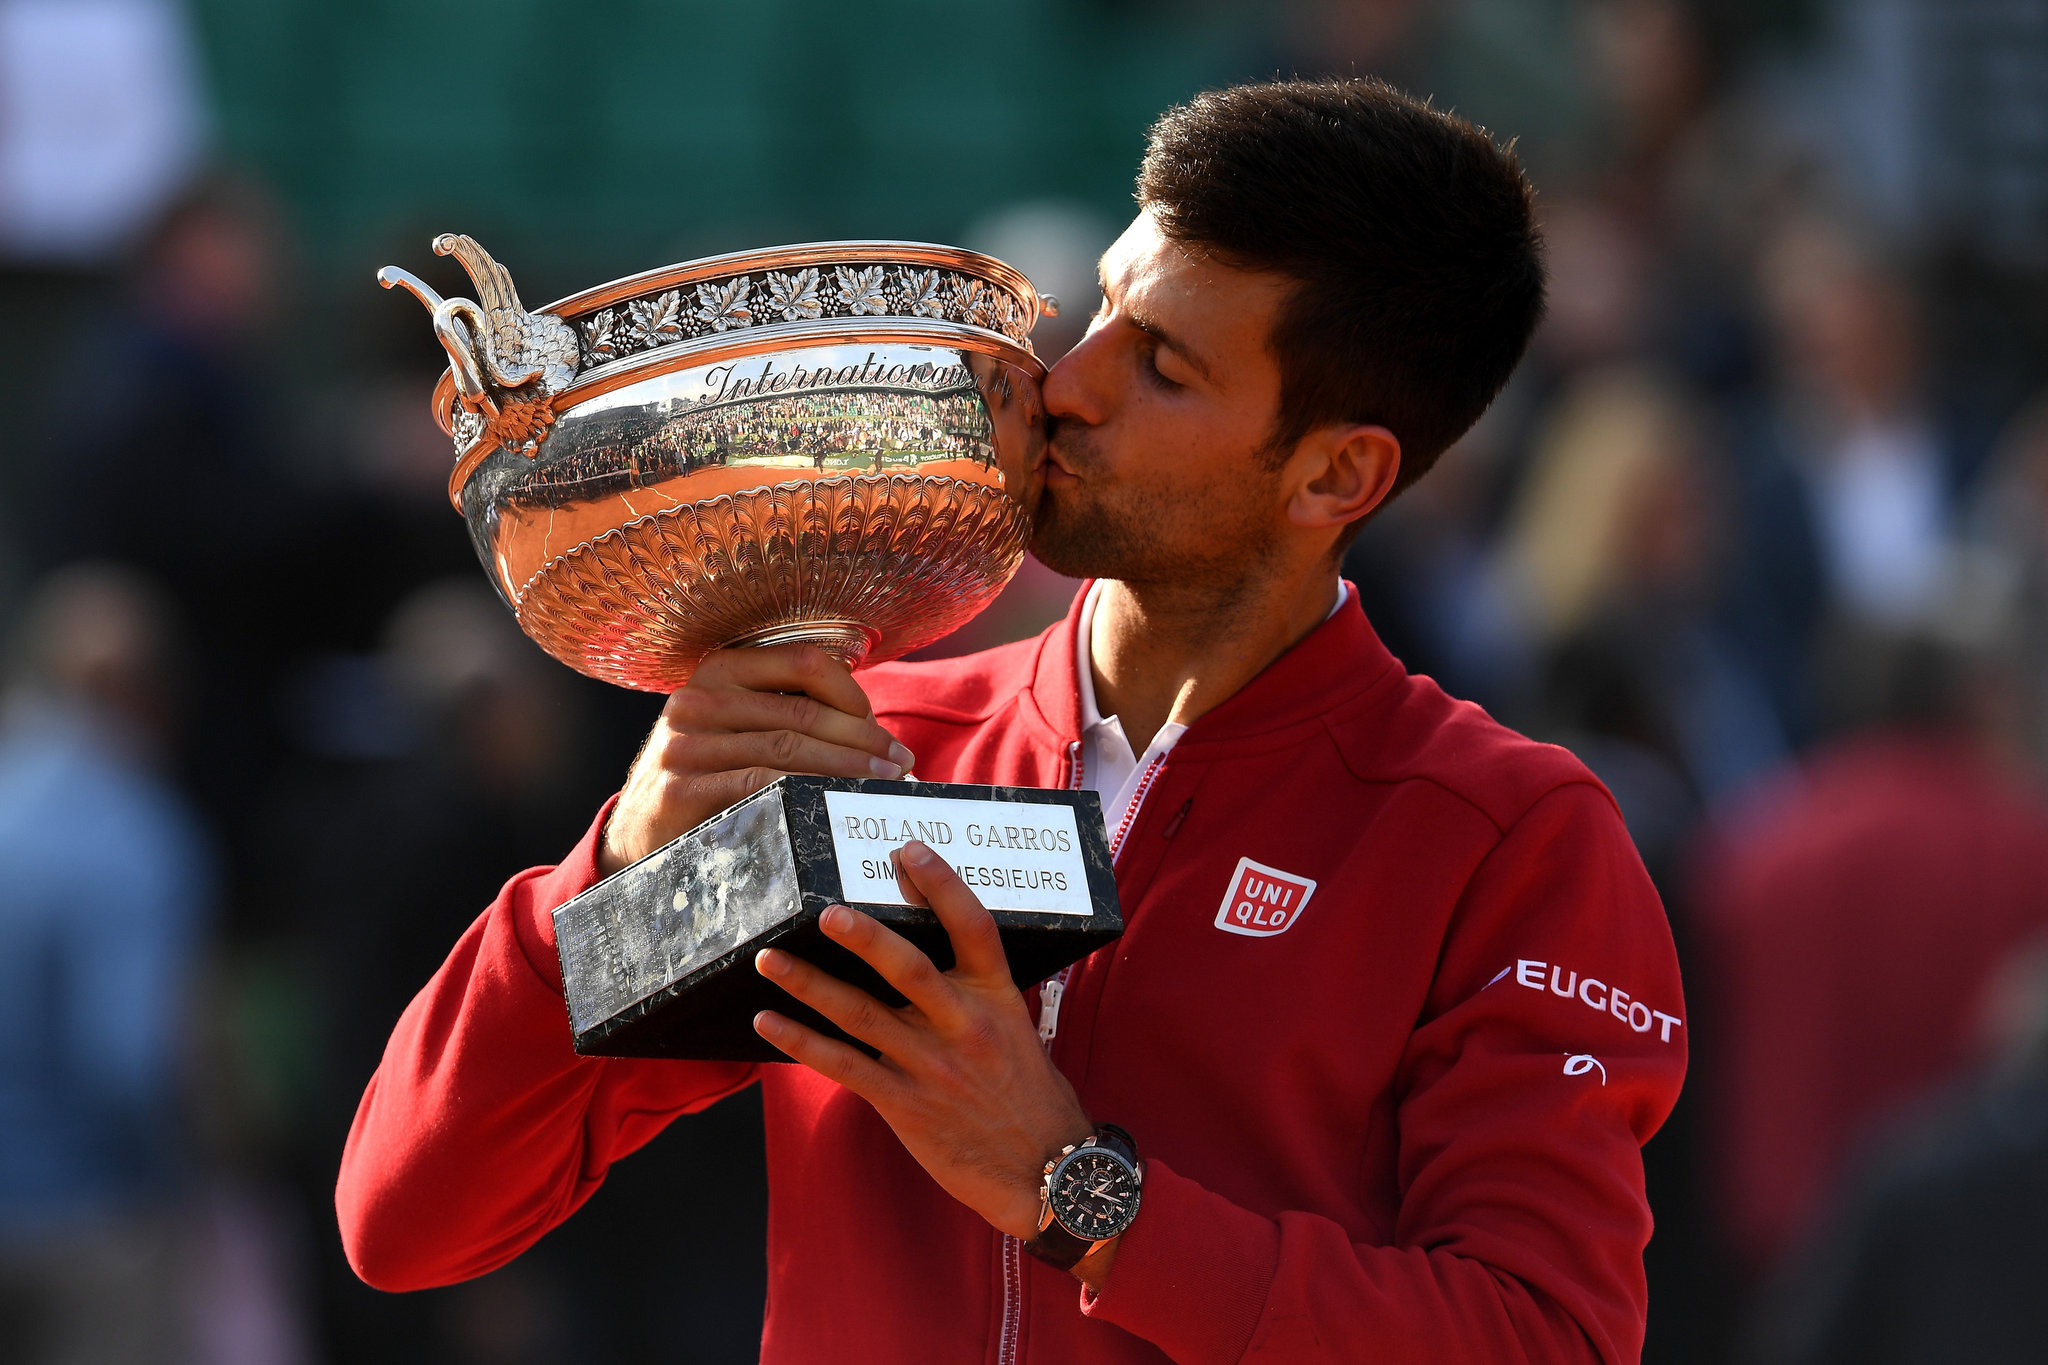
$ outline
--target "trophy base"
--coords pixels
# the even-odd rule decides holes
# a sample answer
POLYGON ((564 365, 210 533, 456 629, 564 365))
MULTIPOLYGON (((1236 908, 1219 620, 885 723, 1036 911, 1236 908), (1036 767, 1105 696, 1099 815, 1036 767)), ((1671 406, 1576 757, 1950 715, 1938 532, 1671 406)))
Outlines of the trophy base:
POLYGON ((848 904, 881 920, 947 969, 953 963, 950 941, 933 913, 903 900, 888 855, 909 838, 920 838, 960 871, 996 919, 1014 979, 1023 990, 1120 936, 1122 928, 1107 837, 1094 792, 793 776, 779 780, 559 907, 554 920, 575 1050, 581 1055, 777 1061, 787 1058, 752 1030, 755 1013, 770 1008, 839 1039, 845 1034, 755 971, 753 958, 762 947, 779 947, 895 1005, 903 999, 862 961, 824 936, 817 919, 831 904, 848 904))

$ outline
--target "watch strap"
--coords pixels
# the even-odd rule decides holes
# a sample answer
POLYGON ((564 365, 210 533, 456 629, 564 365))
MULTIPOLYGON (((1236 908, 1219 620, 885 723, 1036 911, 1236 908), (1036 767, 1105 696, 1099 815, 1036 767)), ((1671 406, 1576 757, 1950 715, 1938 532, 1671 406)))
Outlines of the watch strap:
POLYGON ((1138 1153, 1134 1138, 1125 1130, 1115 1124, 1101 1124, 1095 1132, 1096 1145, 1115 1151, 1129 1162, 1135 1170, 1138 1166, 1138 1153))
POLYGON ((1051 1218, 1032 1240, 1023 1243, 1023 1249, 1037 1259, 1061 1271, 1069 1271, 1095 1249, 1097 1243, 1077 1236, 1066 1229, 1056 1218, 1051 1218))

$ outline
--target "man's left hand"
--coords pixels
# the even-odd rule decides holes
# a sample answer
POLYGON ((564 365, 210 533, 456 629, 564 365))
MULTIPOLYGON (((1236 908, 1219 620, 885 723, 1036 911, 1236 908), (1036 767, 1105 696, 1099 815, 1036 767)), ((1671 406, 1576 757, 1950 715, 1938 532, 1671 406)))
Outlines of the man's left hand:
POLYGON ((910 842, 898 854, 899 875, 908 895, 921 894, 949 933, 956 966, 942 973, 926 955, 875 919, 842 906, 830 907, 820 919, 824 934, 870 964, 908 1003, 895 1008, 779 949, 762 950, 756 969, 852 1036, 880 1051, 877 1059, 770 1010, 755 1016, 756 1031, 796 1061, 849 1089, 872 1104, 910 1153, 945 1190, 1001 1231, 1029 1240, 1037 1233, 1043 1163, 1064 1146, 1080 1141, 1094 1130, 1071 1085, 1048 1058, 1011 975, 993 918, 952 868, 922 843, 910 842))

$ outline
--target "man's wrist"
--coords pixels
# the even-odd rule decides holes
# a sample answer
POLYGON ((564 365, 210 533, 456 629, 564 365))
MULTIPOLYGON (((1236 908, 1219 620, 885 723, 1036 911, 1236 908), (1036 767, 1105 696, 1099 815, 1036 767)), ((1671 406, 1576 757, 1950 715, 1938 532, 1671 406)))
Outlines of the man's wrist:
POLYGON ((1041 1228, 1048 1206, 1045 1196, 1045 1174, 1047 1166, 1056 1163, 1064 1153, 1082 1144, 1096 1132, 1094 1121, 1077 1108, 1060 1126, 1028 1173, 1027 1184, 1029 1206, 1028 1229, 1019 1239, 1029 1244, 1041 1228))
POLYGON ((625 857, 619 842, 615 842, 614 829, 623 795, 616 799, 604 816, 595 845, 595 866, 600 878, 610 876, 623 869, 631 860, 625 857))
POLYGON ((1108 1240, 1070 1268, 1069 1273, 1092 1290, 1099 1293, 1105 1288, 1123 1233, 1108 1240))

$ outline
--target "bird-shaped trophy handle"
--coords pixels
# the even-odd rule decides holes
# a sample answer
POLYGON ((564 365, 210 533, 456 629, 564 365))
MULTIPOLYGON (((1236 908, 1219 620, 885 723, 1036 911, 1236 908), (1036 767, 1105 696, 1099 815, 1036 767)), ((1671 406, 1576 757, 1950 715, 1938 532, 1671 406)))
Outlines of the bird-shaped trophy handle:
POLYGON ((406 288, 431 311, 435 333, 449 357, 455 402, 437 415, 456 442, 457 472, 451 486, 459 488, 473 466, 498 448, 533 457, 555 421, 553 398, 572 384, 581 361, 576 336, 566 321, 550 313, 528 313, 521 304, 508 272, 470 237, 443 233, 432 244, 437 255, 453 255, 468 272, 481 300, 445 299, 409 271, 388 265, 377 273, 380 286, 406 288))

